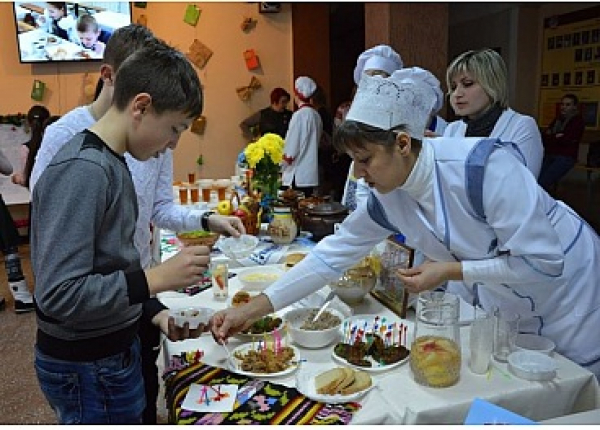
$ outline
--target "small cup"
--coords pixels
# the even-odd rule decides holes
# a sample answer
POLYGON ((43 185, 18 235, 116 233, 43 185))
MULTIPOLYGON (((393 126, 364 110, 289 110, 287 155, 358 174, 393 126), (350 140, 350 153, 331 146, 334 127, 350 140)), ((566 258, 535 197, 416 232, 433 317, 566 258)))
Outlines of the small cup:
POLYGON ((192 173, 188 173, 188 181, 190 185, 194 185, 196 181, 195 173, 191 172, 192 173))
POLYGON ((494 312, 495 319, 493 355, 494 359, 500 362, 507 362, 508 357, 514 349, 514 342, 519 330, 519 324, 520 318, 519 314, 510 311, 500 310, 496 308, 494 312))
POLYGON ((208 203, 210 203, 212 190, 211 188, 202 188, 202 201, 208 203))
POLYGON ((190 189, 190 198, 192 203, 195 204, 199 203, 200 199, 199 198, 199 190, 197 186, 191 186, 190 189))
POLYGON ((211 262, 209 266, 211 277, 213 294, 215 299, 222 300, 226 299, 228 296, 228 280, 229 270, 227 262, 211 262))
POLYGON ((218 198, 219 201, 222 201, 226 199, 226 187, 220 187, 222 188, 217 188, 218 198))
POLYGON ((180 203, 181 205, 185 205, 188 204, 188 188, 183 186, 180 186, 179 189, 179 197, 180 203))
POLYGON ((469 367, 472 372, 478 374, 485 374, 488 369, 493 351, 494 329, 494 317, 490 314, 477 308, 475 316, 471 325, 470 338, 470 356, 469 367))

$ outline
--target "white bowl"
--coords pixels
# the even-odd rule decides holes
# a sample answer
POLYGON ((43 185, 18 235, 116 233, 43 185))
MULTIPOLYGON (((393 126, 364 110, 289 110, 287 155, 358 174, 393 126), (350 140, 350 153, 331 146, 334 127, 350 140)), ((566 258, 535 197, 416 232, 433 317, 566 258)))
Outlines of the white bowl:
POLYGON ((200 324, 207 325, 211 316, 214 314, 214 310, 209 308, 197 307, 188 307, 184 308, 178 308, 170 309, 169 313, 174 319, 176 327, 184 327, 185 323, 188 323, 190 329, 196 329, 200 324))
POLYGON ((236 260, 249 257, 255 249, 259 242, 259 240, 256 236, 248 235, 243 235, 238 238, 229 237, 220 241, 219 247, 226 257, 236 260))
POLYGON ((534 381, 548 381, 553 379, 556 375, 557 365, 554 359, 543 353, 532 351, 516 351, 508 355, 508 369, 516 376, 523 379, 534 381))
POLYGON ((555 343, 551 340, 545 337, 539 335, 533 334, 523 334, 525 333, 516 335, 514 343, 514 351, 534 351, 546 354, 547 355, 551 355, 555 347, 555 343))
POLYGON ((227 188, 231 186, 233 184, 232 183, 231 179, 218 179, 214 181, 213 186, 215 188, 227 188))
POLYGON ((331 308, 327 308, 324 313, 328 312, 333 315, 339 318, 339 323, 332 327, 322 330, 308 330, 300 328, 307 320, 312 311, 318 311, 318 308, 300 308, 288 311, 284 316, 284 322, 287 322, 287 329, 292 341, 305 348, 322 348, 332 343, 338 339, 340 335, 340 328, 345 316, 338 310, 331 308))
POLYGON ((240 270, 237 277, 243 286, 242 288, 247 291, 262 291, 278 279, 285 273, 281 268, 272 266, 268 267, 259 266, 240 270))

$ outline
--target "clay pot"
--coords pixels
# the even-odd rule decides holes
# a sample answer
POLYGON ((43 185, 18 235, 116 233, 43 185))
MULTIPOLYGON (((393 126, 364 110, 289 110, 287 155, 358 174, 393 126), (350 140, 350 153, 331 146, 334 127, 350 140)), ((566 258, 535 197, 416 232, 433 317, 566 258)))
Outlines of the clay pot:
POLYGON ((348 211, 346 207, 340 203, 334 202, 329 203, 320 203, 313 207, 306 207, 302 219, 302 229, 312 233, 312 240, 319 241, 326 236, 334 233, 334 228, 335 224, 340 223, 347 217, 348 211))

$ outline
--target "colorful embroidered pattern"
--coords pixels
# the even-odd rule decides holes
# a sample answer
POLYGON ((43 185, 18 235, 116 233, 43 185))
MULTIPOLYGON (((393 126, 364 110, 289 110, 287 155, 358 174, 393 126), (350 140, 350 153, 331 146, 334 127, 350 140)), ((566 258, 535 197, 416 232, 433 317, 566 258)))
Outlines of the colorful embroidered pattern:
POLYGON ((200 363, 190 364, 178 370, 173 365, 163 376, 165 383, 165 392, 170 424, 265 424, 270 425, 337 424, 344 425, 349 424, 353 416, 361 407, 359 403, 353 402, 336 405, 327 404, 310 400, 295 389, 271 382, 257 380, 223 369, 200 363), (234 384, 239 386, 237 400, 233 413, 200 413, 182 409, 181 405, 192 383, 211 385, 222 384, 234 384))

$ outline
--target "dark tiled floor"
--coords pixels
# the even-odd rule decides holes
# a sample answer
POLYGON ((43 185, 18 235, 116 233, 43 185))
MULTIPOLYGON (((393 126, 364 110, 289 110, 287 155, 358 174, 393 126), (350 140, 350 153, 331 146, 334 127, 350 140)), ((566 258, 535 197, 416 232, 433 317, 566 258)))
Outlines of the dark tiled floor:
MULTIPOLYGON (((35 317, 33 313, 17 315, 13 312, 12 298, 6 284, 6 276, 2 259, 0 257, 0 294, 7 299, 6 309, 0 313, 0 424, 56 424, 56 419, 39 389, 33 366, 33 348, 35 337, 35 317)), ((594 183, 593 206, 588 208, 585 172, 573 171, 561 183, 556 192, 556 197, 566 202, 594 227, 596 231, 600 231, 600 179, 597 174, 594 183)), ((29 245, 23 245, 20 249, 24 270, 30 286, 32 286, 31 271, 29 261, 29 245)), ((162 396, 159 400, 160 421, 164 423, 165 415, 162 396)))

